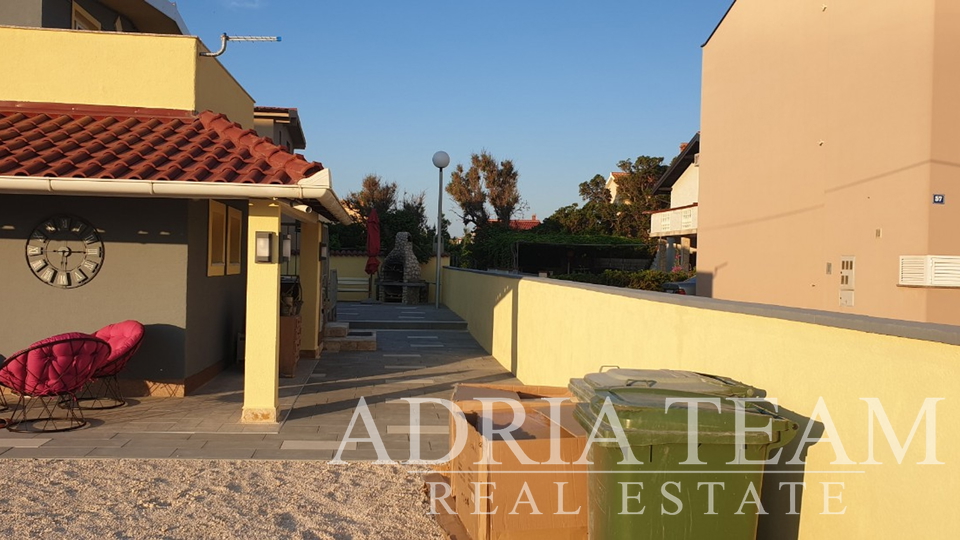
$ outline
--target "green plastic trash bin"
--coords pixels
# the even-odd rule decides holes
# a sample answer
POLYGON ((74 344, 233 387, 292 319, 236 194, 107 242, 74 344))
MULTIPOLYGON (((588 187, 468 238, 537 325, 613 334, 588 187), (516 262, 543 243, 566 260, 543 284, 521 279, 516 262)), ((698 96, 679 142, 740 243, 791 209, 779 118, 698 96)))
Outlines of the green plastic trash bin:
POLYGON ((720 376, 689 371, 676 370, 622 369, 618 368, 603 372, 586 374, 582 379, 571 379, 569 387, 578 401, 591 401, 597 389, 604 390, 621 387, 653 388, 663 390, 680 391, 732 397, 755 397, 761 394, 761 390, 734 380, 720 376))
MULTIPOLYGON (((602 412, 605 398, 609 399, 630 450, 641 464, 622 464, 624 453, 618 442, 593 442, 588 453, 590 461, 588 487, 590 539, 595 540, 754 539, 756 534, 758 509, 754 502, 759 500, 764 466, 760 464, 727 464, 736 459, 736 404, 732 398, 671 390, 619 386, 608 389, 595 388, 591 398, 576 404, 575 417, 589 433, 597 426, 597 438, 614 438, 615 429, 602 412), (681 464, 688 458, 688 406, 678 403, 666 410, 666 400, 670 398, 721 400, 720 410, 714 404, 699 404, 696 436, 700 465, 681 464)), ((756 461, 768 458, 772 450, 783 446, 796 436, 797 424, 751 403, 743 403, 746 428, 760 428, 770 424, 772 440, 765 432, 745 431, 744 458, 756 461)))

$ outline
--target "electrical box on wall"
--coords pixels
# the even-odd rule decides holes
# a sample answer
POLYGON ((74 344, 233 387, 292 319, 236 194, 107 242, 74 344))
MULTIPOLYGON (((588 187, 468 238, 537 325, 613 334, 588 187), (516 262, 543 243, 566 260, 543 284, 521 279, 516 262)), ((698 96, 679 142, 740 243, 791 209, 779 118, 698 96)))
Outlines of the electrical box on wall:
POLYGON ((855 257, 851 256, 841 256, 840 277, 840 290, 839 305, 842 307, 854 307, 855 268, 855 257))

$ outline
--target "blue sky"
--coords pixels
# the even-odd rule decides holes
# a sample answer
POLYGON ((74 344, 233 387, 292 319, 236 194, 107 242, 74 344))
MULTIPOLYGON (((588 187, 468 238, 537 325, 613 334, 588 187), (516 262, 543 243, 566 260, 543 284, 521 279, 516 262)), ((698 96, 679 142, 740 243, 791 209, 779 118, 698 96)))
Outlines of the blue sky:
MULTIPOLYGON (((282 35, 282 43, 233 43, 221 60, 260 105, 298 107, 309 144, 304 155, 329 167, 339 196, 358 189, 362 177, 372 172, 412 193, 425 191, 433 209, 437 194, 437 172, 430 160, 436 150, 446 150, 454 164, 467 162, 471 153, 486 149, 499 159, 512 159, 520 173, 519 188, 529 207, 524 214, 545 218, 559 207, 579 201, 578 184, 597 174, 608 175, 620 160, 641 155, 663 156, 668 162, 699 128, 701 46, 728 8, 732 0, 489 0, 485 1, 385 0, 181 0, 177 5, 190 30, 216 50, 220 35, 282 35)), ((459 225, 450 197, 444 198, 445 215, 459 225)))

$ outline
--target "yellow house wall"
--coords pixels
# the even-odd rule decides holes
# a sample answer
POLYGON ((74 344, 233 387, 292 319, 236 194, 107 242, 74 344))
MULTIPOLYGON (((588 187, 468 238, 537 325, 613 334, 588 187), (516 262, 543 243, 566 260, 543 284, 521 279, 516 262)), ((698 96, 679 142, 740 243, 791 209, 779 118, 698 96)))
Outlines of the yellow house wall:
POLYGON ((254 100, 222 65, 216 58, 196 56, 196 100, 195 109, 199 111, 210 110, 224 114, 232 121, 238 123, 248 129, 254 129, 254 100))
POLYGON ((0 27, 0 73, 13 73, 17 75, 0 77, 0 99, 15 101, 192 110, 211 110, 222 113, 247 128, 253 128, 253 100, 215 58, 199 58, 200 41, 194 36, 183 36, 7 27, 0 27))
POLYGON ((943 233, 960 225, 959 213, 931 206, 932 190, 949 190, 950 178, 955 178, 960 144, 960 108, 955 99, 960 87, 957 71, 960 19, 954 4, 931 0, 880 2, 858 0, 836 3, 738 0, 703 51, 703 74, 698 247, 699 293, 719 298, 960 325, 960 311, 945 308, 960 301, 960 292, 896 287, 899 255, 960 254, 956 236, 943 233), (855 307, 839 306, 839 258, 856 256, 855 307))
MULTIPOLYGON (((934 39, 934 88, 933 99, 932 158, 930 188, 926 202, 929 209, 929 237, 926 253, 941 255, 960 255, 960 237, 954 232, 960 230, 960 213, 957 206, 960 202, 960 185, 957 181, 960 165, 960 103, 957 98, 960 94, 960 39, 960 3, 941 0, 936 3, 934 39), (947 205, 931 205, 932 194, 945 194, 947 205)), ((960 289, 942 289, 927 293, 927 320, 960 320, 960 289)))
POLYGON ((86 32, 46 29, 0 27, 0 72, 17 75, 0 77, 0 95, 3 100, 145 107, 190 110, 194 103, 194 63, 197 39, 192 37, 143 35, 107 32, 86 32))
POLYGON ((670 195, 670 207, 675 208, 683 206, 687 206, 698 202, 699 186, 699 167, 690 164, 677 180, 671 190, 670 195))
MULTIPOLYGON (((447 268, 444 303, 468 322, 470 332, 481 345, 528 385, 566 385, 571 378, 599 370, 601 366, 684 369, 725 375, 764 389, 769 397, 777 398, 784 413, 804 426, 821 395, 828 407, 847 454, 857 465, 830 465, 836 459, 831 445, 821 441, 808 450, 801 516, 784 516, 786 490, 779 491, 777 481, 801 481, 790 475, 767 475, 763 497, 771 515, 760 520, 760 538, 945 538, 960 526, 953 499, 960 488, 960 395, 960 346, 862 332, 770 317, 728 312, 739 304, 698 298, 685 299, 641 292, 531 278, 515 278, 447 268), (875 458, 883 465, 861 465, 868 457, 868 408, 859 398, 879 397, 901 442, 906 438, 925 397, 943 397, 937 408, 937 458, 946 465, 915 465, 925 457, 924 429, 921 425, 902 465, 898 465, 878 427, 875 458), (823 515, 824 499, 821 482, 845 482, 841 507, 846 507, 845 515, 823 515), (835 472, 849 470, 865 471, 854 475, 835 472)), ((789 470, 784 464, 771 469, 789 470)), ((796 447, 787 447, 791 458, 796 447)))

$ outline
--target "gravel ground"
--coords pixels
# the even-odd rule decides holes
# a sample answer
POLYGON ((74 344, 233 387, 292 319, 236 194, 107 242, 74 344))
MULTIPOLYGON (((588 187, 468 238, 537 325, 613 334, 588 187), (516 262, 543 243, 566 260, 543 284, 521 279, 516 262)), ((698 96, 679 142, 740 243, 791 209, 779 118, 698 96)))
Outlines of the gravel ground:
POLYGON ((367 463, 333 465, 322 462, 160 460, 3 460, 0 484, 0 538, 181 539, 246 538, 269 539, 329 539, 442 540, 445 536, 429 514, 421 476, 407 473, 402 467, 367 463))

